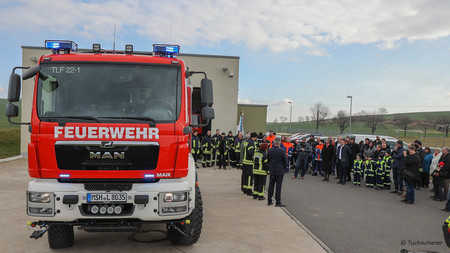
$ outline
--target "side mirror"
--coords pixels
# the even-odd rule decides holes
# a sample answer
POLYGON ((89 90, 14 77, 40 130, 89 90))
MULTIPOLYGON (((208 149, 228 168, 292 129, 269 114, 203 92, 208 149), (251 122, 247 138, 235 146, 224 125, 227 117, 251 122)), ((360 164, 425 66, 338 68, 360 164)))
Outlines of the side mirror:
POLYGON ((22 79, 25 80, 29 79, 29 78, 33 77, 40 71, 41 67, 41 65, 36 65, 26 70, 23 74, 23 75, 22 79))
POLYGON ((210 107, 203 107, 202 110, 202 116, 203 120, 211 120, 215 118, 215 115, 214 108, 210 107))
POLYGON ((19 109, 17 105, 13 104, 7 104, 6 107, 6 115, 8 118, 11 117, 17 117, 19 114, 19 109))
POLYGON ((201 81, 201 101, 203 105, 208 106, 208 107, 213 105, 213 87, 212 80, 205 78, 204 77, 201 81))
POLYGON ((194 125, 198 125, 202 122, 198 122, 201 120, 199 120, 199 116, 197 115, 192 115, 191 118, 191 124, 194 125))
POLYGON ((10 76, 9 82, 8 95, 8 101, 11 102, 18 102, 20 98, 21 84, 20 77, 18 74, 12 73, 10 76))

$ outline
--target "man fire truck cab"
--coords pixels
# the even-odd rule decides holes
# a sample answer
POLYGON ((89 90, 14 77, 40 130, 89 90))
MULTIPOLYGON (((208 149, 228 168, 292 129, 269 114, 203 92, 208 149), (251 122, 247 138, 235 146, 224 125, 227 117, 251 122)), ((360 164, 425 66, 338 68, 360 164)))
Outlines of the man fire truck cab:
POLYGON ((189 148, 191 128, 199 126, 191 124, 192 106, 192 87, 187 80, 192 74, 204 74, 201 84, 202 119, 208 122, 214 118, 212 82, 204 72, 189 71, 184 62, 176 57, 179 53, 179 46, 153 44, 153 55, 133 53, 133 46, 127 44, 124 51, 104 51, 99 44, 94 44, 92 52, 77 52, 77 44, 71 41, 45 41, 46 48, 53 50, 53 54, 41 56, 35 67, 15 67, 10 77, 6 115, 10 123, 29 125, 31 140, 28 146, 28 171, 33 180, 29 182, 27 192, 27 215, 36 220, 27 224, 38 229, 29 237, 38 239, 48 230, 48 240, 50 248, 72 247, 74 238, 73 227, 90 232, 137 231, 146 223, 166 223, 168 237, 174 245, 187 245, 196 243, 200 236, 202 225, 202 200, 193 159, 189 148), (18 106, 12 103, 19 101, 21 88, 20 75, 13 73, 18 69, 25 69, 22 79, 35 78, 31 118, 31 123, 18 123, 11 121, 11 117, 18 117, 18 106))

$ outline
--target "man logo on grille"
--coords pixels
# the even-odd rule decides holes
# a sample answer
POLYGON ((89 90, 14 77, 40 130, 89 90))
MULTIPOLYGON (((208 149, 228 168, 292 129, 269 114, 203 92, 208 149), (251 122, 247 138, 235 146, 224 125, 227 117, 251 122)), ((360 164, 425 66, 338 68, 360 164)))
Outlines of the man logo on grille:
POLYGON ((109 148, 113 147, 113 142, 111 141, 107 142, 103 141, 101 143, 101 147, 104 148, 109 148))
POLYGON ((125 159, 125 152, 113 152, 113 154, 112 154, 109 152, 90 152, 90 154, 89 158, 92 159, 125 159))

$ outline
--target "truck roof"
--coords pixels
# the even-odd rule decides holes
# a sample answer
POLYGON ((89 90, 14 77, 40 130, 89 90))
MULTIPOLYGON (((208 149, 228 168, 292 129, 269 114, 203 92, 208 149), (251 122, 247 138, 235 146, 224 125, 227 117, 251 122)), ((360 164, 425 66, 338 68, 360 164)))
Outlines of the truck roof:
POLYGON ((139 55, 133 54, 129 55, 125 54, 101 53, 97 54, 93 53, 73 53, 69 54, 51 54, 45 55, 40 58, 41 62, 66 61, 78 61, 82 62, 86 61, 99 62, 121 62, 150 63, 169 64, 171 65, 180 63, 181 59, 173 58, 162 57, 149 55, 139 55))

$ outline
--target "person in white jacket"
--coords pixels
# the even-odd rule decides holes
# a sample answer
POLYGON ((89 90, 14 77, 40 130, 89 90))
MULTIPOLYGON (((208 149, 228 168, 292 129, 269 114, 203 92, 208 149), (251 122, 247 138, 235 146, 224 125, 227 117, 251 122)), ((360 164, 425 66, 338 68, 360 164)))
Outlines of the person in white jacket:
MULTIPOLYGON (((437 167, 440 159, 442 155, 441 148, 436 148, 434 153, 433 156, 432 162, 430 166, 430 172, 435 170, 437 167)), ((431 190, 433 192, 434 190, 434 186, 431 190)), ((430 196, 433 197, 435 196, 430 196)), ((445 195, 444 197, 446 197, 445 195)))

